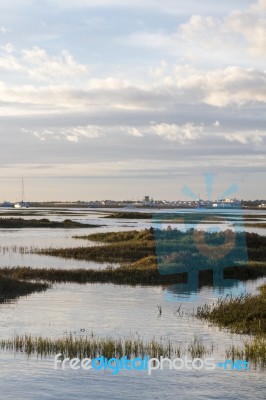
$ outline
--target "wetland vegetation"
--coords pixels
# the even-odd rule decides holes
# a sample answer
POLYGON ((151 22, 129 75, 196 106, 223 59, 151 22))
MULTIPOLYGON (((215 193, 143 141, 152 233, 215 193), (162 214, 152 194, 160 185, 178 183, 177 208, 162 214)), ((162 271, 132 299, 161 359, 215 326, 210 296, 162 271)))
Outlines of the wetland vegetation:
POLYGON ((231 332, 242 334, 265 336, 266 338, 266 284, 259 288, 259 294, 256 295, 244 294, 234 297, 230 295, 220 299, 214 305, 205 304, 204 306, 200 306, 197 311, 197 317, 207 320, 216 325, 230 329, 231 332))
POLYGON ((231 332, 241 334, 251 335, 252 339, 244 342, 244 346, 241 348, 235 346, 231 346, 227 353, 227 357, 232 358, 246 359, 262 366, 266 366, 266 283, 259 288, 259 292, 257 295, 243 294, 235 297, 231 296, 227 296, 218 300, 217 303, 210 305, 208 304, 198 307, 196 316, 222 328, 226 328, 231 332))
MULTIPOLYGON (((133 276, 138 274, 145 279, 147 285, 149 278, 151 282, 162 283, 171 281, 170 272, 168 278, 162 277, 158 272, 158 265, 163 262, 166 267, 170 271, 175 271, 174 276, 178 272, 178 268, 183 267, 190 264, 192 258, 196 257, 198 263, 205 268, 210 261, 210 269, 213 269, 214 259, 209 260, 202 254, 198 250, 197 246, 193 240, 195 231, 193 229, 183 232, 174 229, 161 231, 159 238, 155 229, 151 228, 139 231, 135 230, 123 232, 112 232, 91 234, 86 236, 76 236, 76 238, 86 239, 90 241, 97 242, 97 246, 78 247, 74 248, 48 249, 40 250, 38 253, 53 256, 69 258, 80 260, 114 263, 120 264, 120 268, 109 268, 101 272, 113 277, 116 275, 121 277, 124 273, 133 276), (158 256, 158 246, 160 246, 160 253, 158 256)), ((237 256, 243 245, 247 253, 247 261, 242 265, 231 265, 232 257, 224 258, 225 278, 229 278, 250 279, 266 275, 266 238, 253 233, 248 233, 240 232, 237 237, 239 238, 234 250, 237 256)), ((213 233, 207 234, 207 241, 211 244, 223 243, 225 232, 220 233, 213 233)))
MULTIPOLYGON (((170 270, 172 265, 184 266, 189 264, 196 251, 195 244, 191 239, 194 234, 193 230, 182 232, 175 229, 166 229, 161 237, 163 253, 158 256, 156 249, 156 230, 151 228, 138 231, 96 233, 84 236, 75 236, 76 239, 87 239, 88 246, 84 247, 32 250, 33 253, 88 261, 107 262, 110 266, 104 269, 68 269, 16 267, 3 267, 0 271, 0 302, 5 302, 38 291, 46 290, 50 283, 58 283, 73 282, 81 284, 90 283, 110 283, 126 285, 168 285, 187 282, 187 273, 160 274, 158 267, 159 257, 163 257, 170 270), (91 245, 90 241, 98 244, 97 246, 91 245), (114 268, 111 263, 120 264, 114 268)), ((183 354, 199 357, 210 352, 200 341, 184 346, 178 344, 153 340, 146 343, 139 338, 118 339, 89 337, 85 336, 54 339, 30 336, 16 336, 11 339, 2 339, 0 345, 1 349, 24 352, 28 355, 48 356, 60 352, 66 356, 78 357, 103 355, 109 357, 140 355, 161 356, 179 356, 183 354)), ((266 365, 266 285, 264 285, 257 296, 245 295, 220 299, 217 303, 198 308, 197 317, 235 333, 251 335, 252 339, 244 342, 244 346, 240 348, 232 346, 226 352, 228 358, 245 358, 256 364, 266 365)), ((253 233, 242 233, 238 236, 246 241, 248 260, 244 265, 230 265, 230 258, 224 269, 224 278, 231 278, 245 280, 266 276, 266 237, 253 233)), ((35 220, 25 220, 21 218, 0 219, 0 227, 11 228, 39 227, 44 228, 55 227, 70 228, 99 227, 99 225, 87 225, 69 220, 58 222, 47 219, 35 220)), ((208 244, 223 243, 225 233, 207 234, 208 244)), ((199 263, 206 264, 206 258, 197 255, 199 263)), ((116 213, 115 218, 122 218, 116 214, 126 214, 127 219, 130 213, 116 213)), ((137 213, 148 219, 148 213, 137 213)), ((202 271, 207 275, 209 271, 202 271)))
POLYGON ((103 218, 109 218, 126 219, 151 219, 153 215, 153 213, 141 212, 133 212, 135 211, 125 212, 122 211, 118 212, 112 212, 112 213, 102 217, 103 218))
POLYGON ((22 281, 17 279, 11 278, 4 276, 1 271, 0 276, 0 303, 4 303, 18 298, 21 296, 25 296, 35 292, 45 291, 49 286, 47 283, 33 282, 22 281))
POLYGON ((266 341, 265 337, 257 336, 252 339, 244 342, 244 347, 232 346, 226 351, 226 357, 233 360, 237 359, 241 359, 241 360, 245 359, 251 362, 254 366, 259 367, 264 369, 266 366, 266 341))
POLYGON ((67 229, 84 228, 88 228, 99 227, 100 225, 85 224, 68 219, 66 219, 63 221, 52 221, 46 218, 38 219, 31 219, 15 218, 0 218, 0 228, 18 229, 21 228, 60 228, 67 229))
POLYGON ((10 339, 4 339, 0 340, 0 349, 9 351, 22 352, 29 356, 34 355, 45 357, 61 353, 63 358, 67 357, 71 358, 78 357, 81 359, 89 357, 94 358, 101 356, 108 358, 116 357, 119 358, 126 356, 129 358, 134 357, 143 357, 147 355, 153 358, 166 357, 180 357, 186 355, 194 359, 200 357, 212 354, 213 350, 213 345, 205 346, 200 339, 196 337, 188 343, 175 343, 168 340, 159 340, 153 339, 146 342, 138 337, 118 338, 114 339, 109 337, 103 338, 95 337, 94 335, 88 336, 67 336, 55 339, 39 337, 34 337, 30 335, 24 335, 22 336, 16 336, 10 339))

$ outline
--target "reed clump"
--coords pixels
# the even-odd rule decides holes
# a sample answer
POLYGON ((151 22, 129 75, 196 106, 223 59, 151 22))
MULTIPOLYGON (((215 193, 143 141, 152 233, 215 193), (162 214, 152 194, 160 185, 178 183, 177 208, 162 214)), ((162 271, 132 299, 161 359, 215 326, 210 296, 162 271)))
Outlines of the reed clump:
POLYGON ((222 328, 226 328, 234 333, 251 335, 252 339, 244 342, 244 347, 231 346, 227 352, 227 358, 236 359, 246 359, 256 366, 266 367, 266 284, 259 288, 259 295, 243 294, 236 297, 227 296, 218 300, 218 302, 211 305, 206 304, 202 306, 198 307, 196 317, 204 319, 222 328))
POLYGON ((207 320, 221 327, 224 327, 235 333, 262 336, 266 336, 266 284, 260 290, 259 295, 244 294, 234 297, 230 295, 220 299, 214 304, 210 305, 206 304, 197 308, 197 317, 207 320))
POLYGON ((159 341, 155 339, 145 341, 138 337, 117 338, 88 336, 75 336, 71 335, 56 339, 41 337, 35 337, 31 335, 17 335, 11 338, 0 340, 0 348, 5 351, 20 352, 24 353, 28 356, 34 356, 47 357, 61 353, 63 358, 67 357, 72 358, 77 357, 81 359, 89 357, 94 358, 102 356, 108 358, 116 357, 120 358, 125 356, 129 357, 143 357, 147 355, 153 358, 166 357, 171 358, 185 356, 191 357, 192 359, 209 355, 213 352, 213 347, 204 345, 200 339, 196 338, 188 343, 174 343, 167 339, 159 341))
POLYGON ((255 367, 264 368, 266 367, 266 338, 261 336, 257 336, 252 339, 244 342, 244 347, 231 346, 226 352, 226 356, 234 361, 236 359, 241 359, 241 360, 245 359, 251 362, 255 367))

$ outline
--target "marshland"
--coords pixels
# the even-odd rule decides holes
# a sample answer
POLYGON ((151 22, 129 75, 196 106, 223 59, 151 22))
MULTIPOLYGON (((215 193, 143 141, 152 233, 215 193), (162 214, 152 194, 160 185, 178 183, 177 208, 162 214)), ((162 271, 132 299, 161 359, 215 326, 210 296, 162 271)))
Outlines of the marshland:
MULTIPOLYGON (((66 354, 100 354, 103 350, 107 355, 122 354, 164 354, 197 356, 211 354, 217 361, 229 358, 246 358, 251 361, 253 374, 259 378, 264 374, 265 348, 265 338, 259 330, 263 328, 265 320, 264 305, 259 287, 265 284, 266 262, 265 215, 261 212, 245 211, 242 219, 234 212, 221 213, 217 222, 217 215, 208 215, 204 224, 212 226, 218 224, 224 232, 232 226, 242 223, 241 237, 244 223, 248 221, 258 223, 258 227, 246 227, 247 260, 241 265, 226 265, 224 269, 225 284, 221 287, 213 286, 213 276, 207 269, 200 272, 198 290, 187 289, 187 273, 164 274, 159 273, 155 241, 157 225, 148 210, 140 216, 124 211, 121 216, 113 210, 55 210, 43 209, 38 215, 38 210, 32 210, 34 217, 20 211, 22 220, 45 219, 62 224, 67 218, 73 222, 72 226, 45 227, 29 226, 25 229, 6 227, 0 228, 0 248, 1 256, 0 287, 2 299, 0 318, 0 346, 3 359, 11 360, 16 357, 17 362, 30 370, 35 368, 35 360, 39 357, 40 368, 45 368, 59 348, 66 354), (225 315, 235 315, 235 321, 226 321, 225 315), (240 310, 245 310, 246 320, 241 320, 240 310), (257 307, 250 305, 254 296, 257 307)), ((191 212, 186 221, 187 231, 177 217, 174 222, 171 217, 165 219, 165 230, 171 225, 165 242, 166 256, 170 253, 169 268, 178 261, 183 267, 196 250, 190 239, 193 226, 199 219, 191 212), (171 243, 171 234, 179 234, 179 242, 171 243)), ((223 378, 218 375, 211 378, 215 382, 223 378)), ((5 219, 10 219, 5 209, 5 219)))
POLYGON ((89 227, 92 228, 97 226, 90 224, 82 224, 78 222, 73 221, 69 219, 66 219, 62 221, 52 221, 46 218, 36 219, 30 219, 16 218, 10 217, 12 218, 0 218, 0 229, 5 228, 9 229, 32 228, 60 228, 64 229, 83 228, 89 227))
POLYGON ((39 337, 33 337, 29 335, 20 336, 16 336, 10 340, 0 340, 0 349, 8 351, 22 352, 29 356, 49 357, 61 353, 64 358, 69 357, 71 358, 78 357, 82 359, 87 357, 94 358, 102 356, 108 358, 121 358, 125 356, 129 358, 134 357, 143 357, 147 355, 153 358, 167 357, 172 358, 188 356, 194 359, 212 354, 213 350, 212 345, 203 345, 202 341, 195 337, 191 342, 184 344, 180 344, 172 343, 168 340, 160 341, 153 339, 145 341, 138 337, 117 338, 117 339, 107 337, 103 338, 95 337, 93 334, 89 336, 82 336, 74 337, 71 335, 55 339, 39 337))

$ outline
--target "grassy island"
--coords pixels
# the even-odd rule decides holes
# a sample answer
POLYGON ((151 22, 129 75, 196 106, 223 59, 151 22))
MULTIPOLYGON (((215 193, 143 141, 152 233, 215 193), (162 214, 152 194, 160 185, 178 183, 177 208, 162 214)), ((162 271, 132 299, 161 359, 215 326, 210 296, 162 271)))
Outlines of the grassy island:
POLYGON ((69 229, 84 228, 88 228, 99 227, 99 225, 85 224, 70 220, 71 219, 66 219, 63 221, 51 221, 45 218, 39 219, 34 219, 12 218, 0 218, 0 228, 18 229, 21 228, 58 228, 69 229))

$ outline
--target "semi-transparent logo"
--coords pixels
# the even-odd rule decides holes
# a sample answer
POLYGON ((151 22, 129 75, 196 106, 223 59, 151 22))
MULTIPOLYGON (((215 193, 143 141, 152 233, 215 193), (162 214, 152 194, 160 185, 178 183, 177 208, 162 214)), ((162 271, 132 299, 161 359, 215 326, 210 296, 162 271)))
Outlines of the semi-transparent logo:
POLYGON ((243 216, 242 211, 237 202, 223 202, 222 199, 236 191, 237 187, 234 183, 218 200, 217 203, 210 201, 212 190, 213 176, 207 173, 205 177, 207 190, 208 200, 201 203, 189 188, 184 187, 184 193, 189 194, 191 198, 199 203, 194 208, 169 212, 153 213, 153 223, 158 269, 161 275, 186 274, 186 281, 182 283, 177 283, 169 287, 167 291, 171 299, 178 298, 190 301, 195 300, 200 289, 200 285, 206 284, 208 280, 207 276, 212 276, 213 291, 226 294, 243 292, 245 285, 234 279, 224 279, 224 268, 229 267, 238 267, 247 263, 248 258, 243 216))

